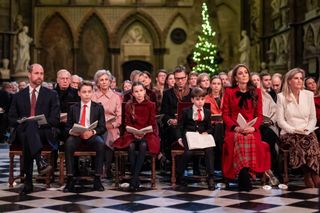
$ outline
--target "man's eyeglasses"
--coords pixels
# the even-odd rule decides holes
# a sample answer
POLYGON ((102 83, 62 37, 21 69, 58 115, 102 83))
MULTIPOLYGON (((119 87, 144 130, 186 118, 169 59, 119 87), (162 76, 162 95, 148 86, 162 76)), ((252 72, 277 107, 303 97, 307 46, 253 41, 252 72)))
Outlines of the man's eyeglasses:
POLYGON ((180 78, 175 77, 175 79, 176 81, 183 80, 187 77, 185 75, 184 77, 180 77, 180 78))

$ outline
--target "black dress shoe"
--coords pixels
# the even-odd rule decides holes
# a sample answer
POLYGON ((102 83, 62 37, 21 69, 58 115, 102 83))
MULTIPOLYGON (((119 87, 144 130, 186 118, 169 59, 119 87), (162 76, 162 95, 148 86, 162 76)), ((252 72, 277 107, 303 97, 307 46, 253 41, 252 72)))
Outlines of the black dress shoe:
POLYGON ((176 184, 182 186, 187 186, 188 184, 188 183, 183 176, 177 176, 176 180, 176 184))
POLYGON ((68 177, 67 179, 67 183, 65 187, 63 188, 63 192, 74 192, 75 190, 74 186, 74 182, 73 177, 68 177))
POLYGON ((47 163, 43 158, 42 155, 39 161, 37 161, 38 173, 41 174, 41 175, 50 173, 52 170, 52 166, 47 163))
POLYGON ((208 189, 211 191, 215 190, 215 186, 214 179, 213 177, 209 177, 207 183, 208 181, 208 189))
POLYGON ((193 175, 196 176, 200 176, 201 174, 199 169, 194 169, 193 171, 193 175))
POLYGON ((140 187, 140 183, 139 179, 132 178, 130 182, 129 190, 130 192, 134 192, 138 191, 140 187))
POLYGON ((19 194, 20 196, 24 196, 33 192, 33 185, 31 184, 24 184, 24 186, 20 192, 19 194))
POLYGON ((104 187, 101 182, 100 177, 95 177, 94 182, 93 190, 96 191, 104 191, 104 187))

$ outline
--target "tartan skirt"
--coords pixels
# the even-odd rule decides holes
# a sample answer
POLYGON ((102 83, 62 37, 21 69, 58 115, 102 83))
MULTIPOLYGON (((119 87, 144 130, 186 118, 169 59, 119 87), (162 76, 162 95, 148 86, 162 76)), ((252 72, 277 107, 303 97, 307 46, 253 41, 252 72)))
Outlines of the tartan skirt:
POLYGON ((306 165, 318 174, 320 174, 320 148, 319 143, 315 134, 316 133, 312 133, 308 135, 296 134, 289 134, 289 133, 280 136, 281 142, 282 142, 281 146, 284 147, 288 147, 289 145, 289 159, 290 165, 294 168, 298 168, 304 165, 306 165))
POLYGON ((257 151, 255 138, 253 134, 249 134, 245 135, 237 133, 234 136, 234 145, 233 160, 234 158, 233 165, 236 174, 238 174, 242 168, 246 167, 253 171, 255 171, 257 166, 257 151))

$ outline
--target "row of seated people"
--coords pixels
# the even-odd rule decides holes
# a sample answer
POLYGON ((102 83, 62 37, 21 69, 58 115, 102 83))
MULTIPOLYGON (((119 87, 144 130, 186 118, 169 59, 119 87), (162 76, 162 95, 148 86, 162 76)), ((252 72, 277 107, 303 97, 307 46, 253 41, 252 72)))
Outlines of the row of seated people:
MULTIPOLYGON (((233 75, 235 84, 233 88, 226 92, 226 97, 229 91, 230 98, 225 98, 224 97, 223 116, 226 126, 226 131, 225 142, 223 152, 223 174, 227 177, 233 178, 239 175, 239 183, 242 188, 246 189, 250 189, 250 176, 251 172, 267 171, 269 162, 262 163, 256 158, 264 155, 255 155, 258 151, 260 139, 260 134, 258 129, 262 120, 262 109, 261 92, 250 84, 248 69, 244 66, 239 66, 234 69, 233 75), (252 127, 242 129, 237 126, 235 116, 240 112, 245 115, 246 119, 250 120, 258 116, 258 122, 252 127), (246 149, 251 144, 250 149, 246 149)), ((127 104, 126 109, 126 119, 125 124, 138 125, 137 128, 145 127, 148 124, 153 126, 154 132, 150 135, 133 135, 128 134, 112 142, 112 147, 124 148, 125 147, 131 147, 129 153, 137 153, 133 150, 138 150, 144 153, 148 149, 152 152, 159 153, 160 145, 156 124, 149 119, 155 120, 155 106, 153 107, 146 105, 139 107, 139 101, 152 103, 144 99, 146 92, 142 84, 137 83, 136 90, 133 88, 131 104, 127 104), (147 112, 152 113, 154 116, 149 117, 147 112), (140 143, 132 142, 134 141, 145 141, 140 143), (138 117, 139 110, 142 118, 138 117)), ((43 70, 40 65, 34 64, 30 69, 29 73, 30 87, 36 88, 32 92, 28 89, 15 96, 10 111, 10 118, 12 126, 17 126, 17 122, 17 118, 26 117, 37 114, 45 114, 48 121, 48 125, 55 126, 59 123, 59 109, 56 115, 56 108, 59 102, 54 100, 56 93, 45 92, 52 95, 50 100, 50 95, 46 95, 46 99, 42 101, 40 86, 43 79, 43 70), (25 107, 29 101, 30 107, 25 107)), ((41 148, 41 141, 36 136, 42 139, 44 136, 46 142, 53 143, 50 133, 45 125, 39 128, 40 134, 27 135, 36 132, 37 127, 32 121, 16 127, 18 139, 24 143, 24 154, 29 164, 25 163, 26 183, 22 191, 22 195, 32 191, 32 170, 26 168, 35 158, 39 166, 40 171, 46 172, 48 169, 38 152, 41 148), (31 144, 35 141, 39 141, 39 143, 31 144)), ((70 154, 73 147, 82 140, 90 141, 94 139, 99 144, 104 147, 104 141, 102 137, 106 127, 104 118, 103 107, 100 105, 98 112, 102 110, 102 114, 97 114, 99 131, 95 130, 86 132, 80 135, 71 133, 67 131, 70 135, 66 143, 66 159, 68 180, 64 191, 72 190, 72 159, 67 155, 68 149, 70 154), (67 146, 71 143, 71 147, 67 146)), ((137 176, 141 169, 141 165, 144 160, 144 154, 135 156, 133 154, 129 156, 131 162, 132 172, 134 177, 131 182, 131 186, 134 190, 139 184, 137 176)), ((68 114, 67 129, 80 120, 80 114, 82 120, 83 106, 72 106, 68 114), (75 113, 70 113, 73 109, 75 113)), ((101 154, 96 159, 96 170, 94 186, 95 190, 104 190, 100 180, 102 169, 101 154)), ((166 124, 174 129, 177 129, 177 120, 169 113, 165 113, 164 120, 168 117, 166 124)), ((179 89, 179 82, 186 80, 186 72, 177 72, 175 77, 179 89)), ((211 174, 213 170, 209 170, 213 160, 208 160, 207 166, 209 174, 208 185, 211 190, 213 181, 211 174)), ((91 100, 90 92, 86 90, 82 93, 81 87, 79 93, 81 99, 89 98, 91 100)), ((171 89, 167 93, 175 93, 175 98, 179 97, 183 99, 183 91, 171 89)), ((182 133, 181 139, 179 144, 188 150, 182 133)), ((89 119, 85 119, 85 124, 94 122, 89 115, 89 119)), ((92 86, 88 86, 84 85, 86 89, 91 90, 92 96, 92 86)), ((168 96, 164 95, 163 106, 165 106, 165 100, 168 96)), ((178 173, 178 180, 181 176, 180 170, 178 173)), ((112 121, 110 126, 114 127, 112 121)), ((207 130, 200 132, 211 132, 207 130)), ((165 112, 165 107, 161 108, 165 112)), ((310 175, 313 174, 310 170, 310 175)))

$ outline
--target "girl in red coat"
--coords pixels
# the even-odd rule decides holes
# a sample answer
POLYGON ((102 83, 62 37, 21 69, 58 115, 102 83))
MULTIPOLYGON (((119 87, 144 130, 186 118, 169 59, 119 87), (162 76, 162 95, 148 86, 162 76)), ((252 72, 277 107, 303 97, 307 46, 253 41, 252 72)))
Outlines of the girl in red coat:
POLYGON ((146 95, 146 90, 144 86, 141 82, 134 82, 132 86, 132 99, 128 101, 125 107, 125 126, 130 126, 139 129, 152 125, 153 132, 140 135, 133 134, 126 131, 123 136, 114 142, 113 146, 120 149, 129 148, 129 159, 131 166, 131 170, 132 178, 130 184, 130 190, 137 190, 140 184, 139 179, 139 174, 143 165, 147 149, 152 153, 158 154, 160 147, 160 143, 158 135, 158 131, 156 123, 156 107, 155 103, 145 99, 146 95))
POLYGON ((244 64, 239 64, 232 70, 232 87, 226 89, 224 96, 224 100, 222 112, 222 117, 226 127, 223 148, 222 166, 223 176, 232 179, 238 177, 239 189, 247 191, 251 190, 252 186, 250 179, 250 174, 254 175, 254 172, 263 172, 270 169, 270 153, 268 144, 261 141, 261 136, 259 130, 260 125, 263 119, 262 110, 262 105, 261 90, 256 88, 250 80, 250 73, 248 68, 244 64), (237 124, 237 119, 239 112, 245 118, 248 123, 251 119, 258 118, 252 127, 242 128, 237 124))

